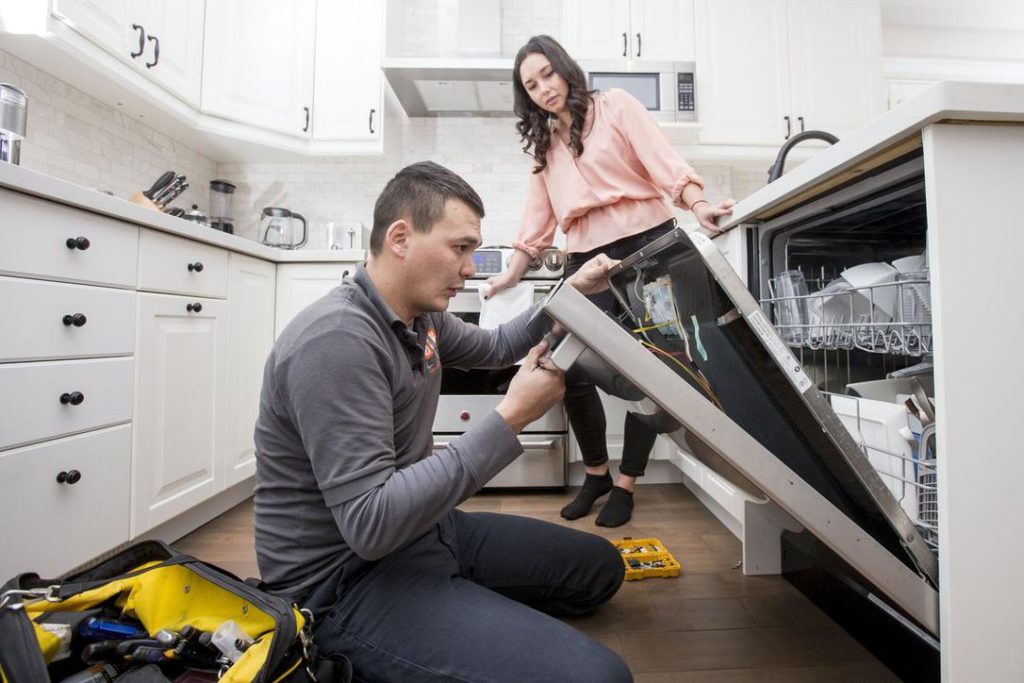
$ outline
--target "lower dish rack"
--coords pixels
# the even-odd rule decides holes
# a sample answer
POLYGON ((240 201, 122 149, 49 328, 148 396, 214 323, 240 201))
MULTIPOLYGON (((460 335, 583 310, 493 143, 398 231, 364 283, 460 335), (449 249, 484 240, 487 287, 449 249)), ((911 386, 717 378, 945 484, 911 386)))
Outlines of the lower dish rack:
POLYGON ((937 553, 938 549, 937 450, 934 423, 922 426, 920 421, 904 405, 824 392, 835 412, 857 442, 869 461, 921 534, 922 539, 937 553))

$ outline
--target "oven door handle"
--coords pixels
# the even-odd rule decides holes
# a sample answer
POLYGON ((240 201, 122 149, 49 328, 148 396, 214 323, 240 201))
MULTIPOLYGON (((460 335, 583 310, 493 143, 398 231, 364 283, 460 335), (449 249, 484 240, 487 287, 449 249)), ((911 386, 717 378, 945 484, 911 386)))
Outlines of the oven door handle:
MULTIPOLYGON (((541 441, 519 441, 524 450, 548 450, 555 446, 556 440, 554 438, 541 441)), ((435 439, 433 442, 433 449, 436 450, 446 448, 452 443, 448 440, 443 441, 435 439)))

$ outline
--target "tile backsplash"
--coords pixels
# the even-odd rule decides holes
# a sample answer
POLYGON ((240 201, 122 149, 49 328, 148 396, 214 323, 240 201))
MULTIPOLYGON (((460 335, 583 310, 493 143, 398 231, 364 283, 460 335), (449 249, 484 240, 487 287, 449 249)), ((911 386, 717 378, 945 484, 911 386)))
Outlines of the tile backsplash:
POLYGON ((28 116, 25 140, 22 145, 21 166, 84 186, 106 191, 123 198, 148 187, 167 169, 188 176, 190 187, 174 204, 186 208, 196 201, 203 207, 207 202, 209 181, 217 176, 217 162, 129 116, 5 51, 0 50, 0 82, 8 82, 23 90, 28 98, 28 116))

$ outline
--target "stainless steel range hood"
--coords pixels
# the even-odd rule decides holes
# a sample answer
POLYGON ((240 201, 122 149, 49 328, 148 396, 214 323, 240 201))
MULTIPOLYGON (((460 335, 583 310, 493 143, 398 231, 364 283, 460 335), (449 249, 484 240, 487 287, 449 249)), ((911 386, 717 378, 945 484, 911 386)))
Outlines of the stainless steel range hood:
POLYGON ((482 116, 509 117, 513 115, 512 109, 513 95, 512 83, 513 59, 452 57, 436 58, 405 57, 385 59, 382 64, 383 72, 409 117, 482 116))

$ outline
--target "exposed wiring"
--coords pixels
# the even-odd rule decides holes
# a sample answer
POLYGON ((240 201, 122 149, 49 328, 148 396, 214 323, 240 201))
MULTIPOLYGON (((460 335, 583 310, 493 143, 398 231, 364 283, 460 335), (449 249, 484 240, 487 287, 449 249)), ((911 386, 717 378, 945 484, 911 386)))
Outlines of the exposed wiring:
POLYGON ((718 408, 724 412, 724 408, 720 401, 703 374, 695 373, 692 369, 682 362, 671 353, 664 350, 642 339, 641 344, 655 352, 667 357, 681 367, 705 393, 708 397, 718 408))

